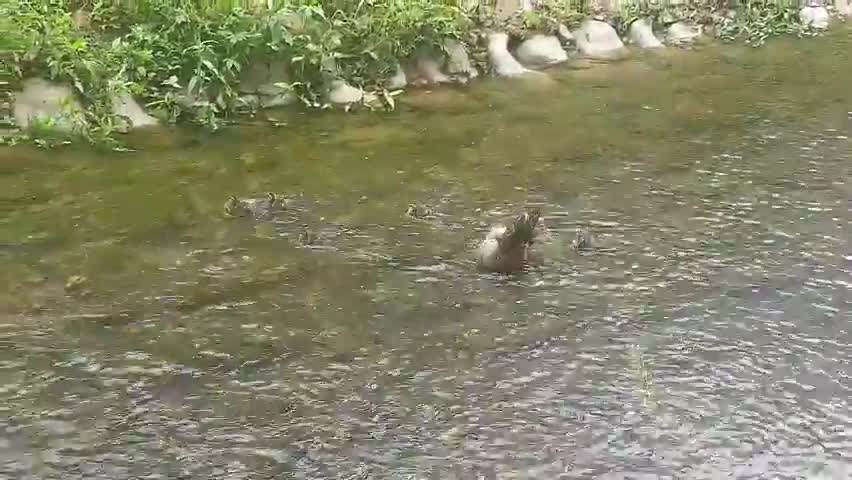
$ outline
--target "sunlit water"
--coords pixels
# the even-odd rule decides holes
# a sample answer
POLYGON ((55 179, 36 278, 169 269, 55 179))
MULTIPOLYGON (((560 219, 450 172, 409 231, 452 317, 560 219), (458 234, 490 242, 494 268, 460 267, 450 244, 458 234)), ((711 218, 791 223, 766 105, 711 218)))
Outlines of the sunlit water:
POLYGON ((823 39, 777 41, 759 50, 729 47, 643 56, 623 63, 553 72, 554 82, 485 82, 468 89, 411 94, 398 113, 281 115, 282 127, 245 126, 212 136, 191 132, 162 132, 142 140, 139 153, 97 153, 78 148, 50 152, 20 149, 0 151, 0 477, 25 479, 216 478, 490 478, 709 479, 722 478, 843 479, 852 477, 852 373, 850 208, 852 204, 852 43, 844 30, 823 39), (541 206, 555 240, 538 248, 539 260, 527 273, 506 278, 478 273, 469 254, 490 223, 527 205, 541 206), (221 207, 229 194, 252 195, 269 190, 290 197, 289 209, 272 223, 224 220, 221 207), (593 229, 600 248, 580 255, 568 248, 576 228, 593 229), (402 215, 410 201, 432 204, 437 217, 421 222, 402 215), (303 223, 320 234, 315 245, 303 248, 296 240, 303 223))

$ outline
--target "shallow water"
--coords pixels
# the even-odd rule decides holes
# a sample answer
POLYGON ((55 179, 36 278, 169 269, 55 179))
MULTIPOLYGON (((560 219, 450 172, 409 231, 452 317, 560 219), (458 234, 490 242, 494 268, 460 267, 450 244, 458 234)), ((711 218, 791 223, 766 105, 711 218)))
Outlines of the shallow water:
POLYGON ((483 82, 469 89, 414 93, 397 113, 284 115, 282 127, 244 126, 210 137, 191 132, 162 132, 138 139, 140 152, 103 154, 79 148, 49 152, 16 148, 0 151, 0 466, 0 478, 114 479, 121 478, 597 478, 601 479, 852 478, 852 373, 850 208, 852 204, 852 40, 844 29, 825 38, 776 41, 761 49, 711 46, 695 51, 638 56, 623 63, 553 71, 553 81, 483 82), (540 247, 538 262, 524 275, 501 277, 477 273, 469 253, 490 223, 526 205, 540 205, 555 240, 540 247), (289 209, 272 222, 255 223, 223 219, 222 205, 229 194, 259 195, 268 190, 289 196, 289 209), (592 228, 601 248, 577 255, 568 246, 576 228, 592 228), (410 201, 432 204, 437 216, 428 222, 402 215, 410 201), (302 224, 319 233, 316 244, 305 248, 296 241, 302 224))

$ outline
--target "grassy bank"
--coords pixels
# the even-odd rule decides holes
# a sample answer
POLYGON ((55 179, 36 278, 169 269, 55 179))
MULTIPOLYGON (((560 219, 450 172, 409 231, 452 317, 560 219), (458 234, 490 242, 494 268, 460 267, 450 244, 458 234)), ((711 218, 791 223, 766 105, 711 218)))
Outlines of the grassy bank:
POLYGON ((460 35, 466 30, 467 18, 456 6, 433 0, 387 0, 356 2, 337 0, 295 1, 254 9, 230 6, 230 2, 183 2, 159 0, 128 2, 45 0, 11 0, 0 5, 0 47, 4 69, 10 79, 38 76, 73 84, 83 101, 89 126, 86 134, 91 137, 109 137, 115 128, 110 112, 110 100, 119 91, 130 91, 171 121, 183 116, 214 127, 238 110, 238 85, 242 70, 254 59, 282 59, 289 64, 292 91, 309 106, 317 104, 324 85, 332 77, 340 77, 358 86, 377 87, 392 73, 398 59, 407 57, 417 47, 460 35), (186 106, 181 98, 193 98, 192 106, 186 106))
MULTIPOLYGON (((0 90, 12 90, 19 79, 36 76, 74 85, 83 107, 80 133, 95 142, 111 138, 121 123, 112 112, 112 98, 127 92, 142 100, 151 111, 167 121, 188 120, 216 128, 246 107, 240 98, 239 85, 245 69, 259 59, 285 62, 290 74, 285 86, 307 106, 321 106, 321 97, 331 78, 340 78, 355 86, 381 91, 399 63, 421 47, 439 47, 445 38, 460 38, 476 49, 475 33, 488 28, 503 28, 522 36, 525 31, 554 31, 559 24, 577 21, 590 10, 586 2, 570 0, 539 0, 537 9, 498 23, 488 7, 464 11, 455 0, 305 0, 248 2, 140 0, 136 1, 4 0, 0 9, 0 90)), ((795 5, 764 1, 735 2, 711 0, 675 7, 630 5, 612 14, 617 25, 626 25, 639 16, 650 16, 664 23, 666 15, 717 24, 721 37, 732 40, 740 38, 756 43, 773 34, 800 32, 795 5), (732 17, 714 14, 736 5, 742 14, 732 17)))

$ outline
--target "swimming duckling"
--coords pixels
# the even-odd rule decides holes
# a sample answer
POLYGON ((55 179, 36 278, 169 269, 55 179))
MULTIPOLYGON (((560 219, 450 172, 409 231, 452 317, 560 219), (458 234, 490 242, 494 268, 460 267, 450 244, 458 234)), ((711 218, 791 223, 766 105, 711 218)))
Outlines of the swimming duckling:
POLYGON ((591 233, 588 229, 583 229, 577 231, 575 239, 572 242, 572 247, 576 250, 582 250, 589 249, 593 247, 594 241, 593 237, 591 233))
POLYGON ((406 216, 417 219, 422 219, 434 215, 432 210, 429 206, 410 203, 406 211, 406 216))
POLYGON ((536 236, 536 231, 540 218, 540 209, 533 208, 517 216, 507 224, 500 224, 493 226, 485 238, 480 244, 478 252, 478 264, 482 268, 493 272, 510 273, 521 270, 528 259, 528 251, 536 236))
POLYGON ((298 241, 301 245, 305 246, 309 246, 313 244, 316 240, 316 236, 309 228, 307 224, 305 224, 300 232, 298 237, 298 241))
POLYGON ((274 193, 269 192, 263 198, 249 199, 240 199, 235 196, 230 196, 224 206, 225 215, 231 217, 252 217, 259 219, 268 217, 280 203, 279 200, 274 193))

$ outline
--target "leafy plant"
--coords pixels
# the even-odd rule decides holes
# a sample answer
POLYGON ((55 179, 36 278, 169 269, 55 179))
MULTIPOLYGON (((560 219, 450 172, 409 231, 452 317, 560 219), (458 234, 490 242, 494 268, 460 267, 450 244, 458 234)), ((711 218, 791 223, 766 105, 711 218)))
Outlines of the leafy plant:
POLYGON ((799 18, 798 9, 791 4, 781 4, 777 2, 766 0, 751 0, 745 4, 732 15, 725 16, 717 27, 720 38, 726 41, 743 40, 747 45, 758 46, 763 45, 768 37, 790 34, 801 36, 817 34, 815 30, 802 24, 799 18))

